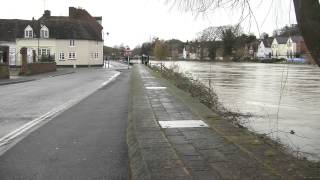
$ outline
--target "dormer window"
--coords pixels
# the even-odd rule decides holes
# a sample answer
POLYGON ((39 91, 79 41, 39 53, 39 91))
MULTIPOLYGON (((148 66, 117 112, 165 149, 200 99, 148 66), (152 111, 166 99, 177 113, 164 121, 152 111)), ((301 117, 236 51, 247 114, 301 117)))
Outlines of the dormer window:
POLYGON ((24 35, 25 33, 25 38, 33 38, 33 30, 31 26, 29 25, 25 28, 24 33, 25 31, 24 35))
POLYGON ((44 25, 43 24, 40 30, 40 37, 43 38, 49 38, 49 32, 48 28, 44 25))

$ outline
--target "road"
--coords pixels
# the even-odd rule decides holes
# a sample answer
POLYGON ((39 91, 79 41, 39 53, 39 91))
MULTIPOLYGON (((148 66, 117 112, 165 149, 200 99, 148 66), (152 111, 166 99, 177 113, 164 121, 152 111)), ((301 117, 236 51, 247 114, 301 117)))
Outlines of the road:
POLYGON ((1 99, 0 104, 0 137, 2 137, 18 127, 43 115, 56 109, 62 108, 77 102, 95 91, 102 86, 103 83, 107 81, 118 72, 112 70, 100 69, 95 69, 77 69, 76 73, 53 77, 46 77, 40 80, 10 85, 0 86, 0 95, 1 99))
POLYGON ((118 76, 116 80, 97 90, 106 79, 115 73, 101 69, 102 70, 91 70, 86 69, 79 73, 11 86, 1 88, 0 94, 5 97, 1 99, 1 116, 3 124, 4 118, 8 121, 15 121, 17 124, 29 121, 55 107, 70 101, 78 100, 89 95, 94 91, 96 92, 54 118, 50 121, 34 131, 5 153, 0 158, 0 180, 13 179, 28 179, 37 180, 44 179, 48 180, 53 179, 79 180, 84 179, 118 179, 116 180, 128 179, 128 160, 126 140, 125 136, 128 111, 129 79, 129 72, 123 72, 118 76))

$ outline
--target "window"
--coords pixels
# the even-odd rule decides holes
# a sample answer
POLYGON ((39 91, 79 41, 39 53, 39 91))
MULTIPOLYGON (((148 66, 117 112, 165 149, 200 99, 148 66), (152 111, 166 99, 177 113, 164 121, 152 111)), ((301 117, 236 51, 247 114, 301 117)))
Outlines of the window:
POLYGON ((25 34, 25 38, 33 38, 33 30, 29 24, 25 29, 25 33, 23 34, 25 34))
POLYGON ((71 48, 73 46, 75 46, 75 41, 74 40, 70 40, 69 46, 70 44, 71 48))
POLYGON ((74 52, 69 52, 68 57, 68 59, 73 60, 77 59, 76 58, 76 53, 74 52))
POLYGON ((50 49, 39 49, 38 54, 39 55, 48 55, 49 57, 50 53, 50 49))
POLYGON ((97 52, 95 53, 94 54, 94 58, 97 59, 99 58, 99 53, 97 52))
POLYGON ((46 49, 42 49, 42 53, 40 54, 45 55, 47 54, 46 51, 47 53, 46 49))
POLYGON ((65 56, 64 52, 61 52, 59 55, 59 60, 65 60, 65 56))
POLYGON ((43 38, 49 38, 49 31, 47 27, 43 25, 42 26, 42 27, 40 31, 40 37, 43 38))

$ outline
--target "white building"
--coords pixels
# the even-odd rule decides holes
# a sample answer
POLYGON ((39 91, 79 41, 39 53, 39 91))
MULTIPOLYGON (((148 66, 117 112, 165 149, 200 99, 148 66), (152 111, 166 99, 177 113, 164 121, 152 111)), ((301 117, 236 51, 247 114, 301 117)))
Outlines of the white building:
POLYGON ((272 56, 272 51, 271 44, 272 40, 270 39, 264 39, 263 41, 262 39, 258 47, 256 56, 261 59, 271 58, 272 56))
POLYGON ((75 65, 86 66, 99 66, 103 64, 103 38, 101 22, 102 18, 100 17, 92 17, 86 10, 69 7, 69 16, 51 16, 51 12, 47 10, 41 18, 37 20, 0 20, 0 45, 3 46, 5 45, 10 47, 10 65, 21 65, 21 59, 20 50, 23 46, 27 48, 28 62, 41 61, 44 59, 51 59, 55 61, 57 65, 67 65, 71 66, 75 65))
POLYGON ((272 57, 275 58, 279 59, 281 58, 285 58, 283 59, 287 58, 287 45, 288 37, 275 37, 273 41, 272 42, 271 46, 272 50, 272 57))

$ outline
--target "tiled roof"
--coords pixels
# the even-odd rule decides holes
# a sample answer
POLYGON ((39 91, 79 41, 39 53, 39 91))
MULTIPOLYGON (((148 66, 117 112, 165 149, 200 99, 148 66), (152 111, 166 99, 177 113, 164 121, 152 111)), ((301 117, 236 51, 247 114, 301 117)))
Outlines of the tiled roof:
POLYGON ((290 39, 291 37, 292 41, 297 43, 298 42, 303 42, 304 40, 302 36, 291 36, 290 39))
POLYGON ((286 44, 288 40, 288 37, 278 37, 274 38, 276 39, 278 44, 286 44))
POLYGON ((58 16, 51 16, 39 20, 37 24, 38 28, 40 23, 46 26, 49 30, 50 38, 63 39, 74 39, 89 40, 93 40, 102 41, 102 37, 101 30, 93 25, 92 26, 92 22, 72 18, 68 17, 58 16))
POLYGON ((267 39, 263 39, 262 41, 264 45, 266 48, 270 48, 273 40, 273 38, 269 38, 267 39))
POLYGON ((0 41, 11 41, 11 42, 15 41, 16 38, 23 38, 24 36, 24 30, 28 25, 32 25, 34 23, 30 20, 26 20, 10 19, 0 19, 0 41))
POLYGON ((15 41, 16 38, 24 38, 24 30, 29 24, 33 28, 34 34, 38 37, 40 29, 40 24, 46 26, 49 30, 49 37, 57 39, 70 39, 91 40, 102 41, 102 26, 97 22, 95 18, 91 17, 90 15, 84 18, 73 17, 65 16, 47 16, 43 15, 39 20, 29 20, 7 19, 0 19, 0 41, 15 41))

